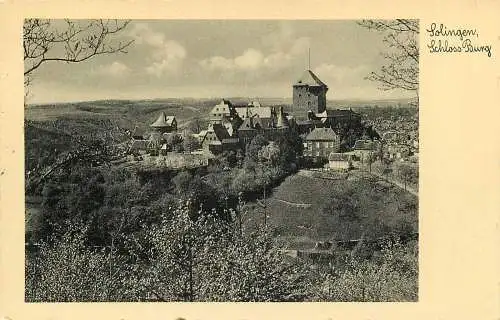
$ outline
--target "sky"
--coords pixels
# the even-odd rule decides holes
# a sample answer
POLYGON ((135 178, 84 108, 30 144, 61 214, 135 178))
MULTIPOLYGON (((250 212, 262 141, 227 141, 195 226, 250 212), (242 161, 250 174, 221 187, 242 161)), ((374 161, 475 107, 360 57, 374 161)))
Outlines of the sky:
POLYGON ((29 103, 42 103, 80 101, 107 99, 150 99, 190 97, 194 98, 259 97, 287 98, 292 96, 292 85, 308 67, 310 49, 310 68, 329 88, 327 100, 356 99, 362 100, 407 98, 413 95, 403 91, 381 91, 374 82, 364 79, 370 72, 379 70, 384 61, 381 54, 386 48, 380 34, 362 27, 350 20, 295 21, 279 20, 133 20, 116 40, 135 40, 126 54, 101 55, 77 64, 47 62, 33 73, 33 82, 29 89, 29 103))

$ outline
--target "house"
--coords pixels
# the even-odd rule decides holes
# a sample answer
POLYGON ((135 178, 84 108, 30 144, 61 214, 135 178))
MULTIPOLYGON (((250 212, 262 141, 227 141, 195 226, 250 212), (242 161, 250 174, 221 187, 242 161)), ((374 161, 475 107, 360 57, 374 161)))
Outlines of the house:
POLYGON ((330 153, 335 152, 339 152, 340 148, 340 137, 335 133, 333 129, 328 127, 322 128, 316 128, 309 133, 306 137, 305 140, 304 156, 309 157, 318 157, 327 159, 330 153))
POLYGON ((222 99, 220 103, 213 107, 209 114, 210 118, 209 119, 210 123, 221 123, 223 119, 231 119, 237 115, 235 108, 232 103, 228 100, 224 99, 222 99))
POLYGON ((202 148, 206 151, 208 151, 213 154, 217 154, 225 151, 232 150, 236 150, 240 148, 240 143, 239 139, 235 137, 231 137, 224 125, 219 123, 215 123, 210 126, 206 133, 201 142, 202 148))
POLYGON ((150 125, 155 131, 161 133, 172 132, 177 130, 177 121, 175 117, 176 116, 168 116, 163 112, 162 111, 160 115, 155 122, 150 125))
POLYGON ((328 168, 331 170, 349 170, 352 166, 352 156, 348 154, 342 153, 331 152, 328 157, 328 168))

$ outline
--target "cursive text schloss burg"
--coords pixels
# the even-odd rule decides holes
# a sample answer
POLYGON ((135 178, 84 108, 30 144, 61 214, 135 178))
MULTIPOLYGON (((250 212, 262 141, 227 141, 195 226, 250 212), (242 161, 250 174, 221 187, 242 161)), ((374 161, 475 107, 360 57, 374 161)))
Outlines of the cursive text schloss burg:
POLYGON ((479 33, 477 29, 455 28, 449 28, 442 24, 433 23, 425 30, 430 37, 430 41, 427 46, 431 53, 485 53, 489 57, 491 57, 491 52, 492 46, 488 44, 479 44, 476 42, 479 37, 479 33))

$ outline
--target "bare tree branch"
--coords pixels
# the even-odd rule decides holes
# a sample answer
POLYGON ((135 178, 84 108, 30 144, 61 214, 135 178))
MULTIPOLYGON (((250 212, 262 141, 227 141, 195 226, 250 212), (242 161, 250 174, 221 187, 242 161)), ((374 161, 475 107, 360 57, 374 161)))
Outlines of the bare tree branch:
POLYGON ((24 75, 29 76, 33 71, 37 69, 44 63, 50 61, 58 61, 70 63, 76 63, 84 61, 98 55, 118 53, 127 53, 126 49, 133 43, 133 40, 127 41, 117 41, 111 38, 126 28, 130 21, 108 20, 91 20, 87 22, 79 21, 65 20, 62 26, 57 26, 57 23, 51 20, 37 19, 25 19, 23 27, 23 40, 24 62, 25 67, 24 75))
POLYGON ((419 25, 418 20, 397 19, 395 20, 364 20, 358 23, 365 28, 379 32, 384 36, 383 40, 388 46, 387 52, 382 53, 386 63, 379 71, 370 73, 366 79, 380 83, 380 89, 385 90, 401 89, 405 90, 418 92, 419 82, 419 47, 418 43, 419 25))

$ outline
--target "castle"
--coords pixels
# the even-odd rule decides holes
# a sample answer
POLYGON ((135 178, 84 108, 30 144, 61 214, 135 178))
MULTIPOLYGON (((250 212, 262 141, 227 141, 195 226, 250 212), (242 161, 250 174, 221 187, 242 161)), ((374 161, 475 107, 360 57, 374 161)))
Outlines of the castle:
MULTIPOLYGON (((340 145, 353 146, 355 141, 361 137, 364 129, 361 120, 361 116, 350 109, 327 109, 326 102, 327 85, 320 80, 311 70, 305 70, 302 76, 292 85, 293 93, 292 113, 286 113, 283 106, 262 106, 258 101, 253 101, 246 105, 235 106, 228 99, 222 99, 220 103, 214 106, 208 115, 209 123, 208 128, 194 135, 198 140, 203 150, 215 154, 230 150, 243 149, 256 135, 262 135, 269 140, 275 140, 288 134, 292 131, 302 135, 306 149, 305 156, 324 156, 329 152, 340 152, 340 145)), ((151 126, 157 133, 164 134, 175 131, 178 127, 174 116, 166 116, 163 112, 151 126)))

